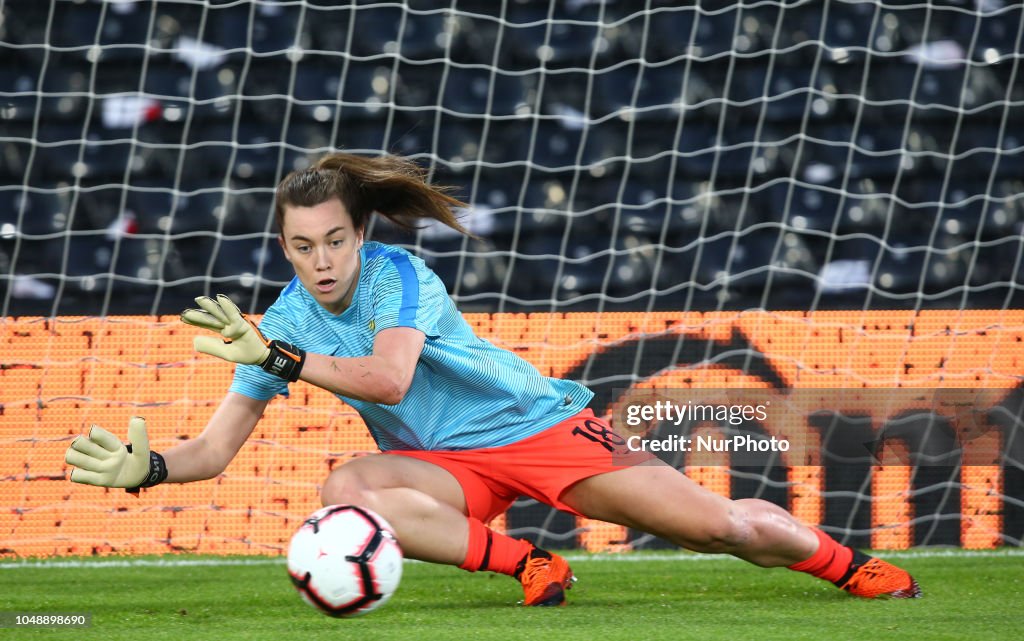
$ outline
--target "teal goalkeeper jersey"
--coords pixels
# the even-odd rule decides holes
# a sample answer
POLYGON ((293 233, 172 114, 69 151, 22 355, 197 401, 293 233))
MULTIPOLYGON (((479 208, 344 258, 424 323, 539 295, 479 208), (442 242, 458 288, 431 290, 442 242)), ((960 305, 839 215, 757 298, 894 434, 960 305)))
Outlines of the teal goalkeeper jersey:
MULTIPOLYGON (((289 342, 309 352, 344 357, 370 356, 377 332, 394 327, 412 327, 426 334, 425 343, 408 392, 397 405, 384 405, 338 396, 359 412, 381 450, 462 450, 502 446, 527 438, 583 410, 594 394, 576 382, 545 377, 527 361, 476 336, 456 308, 440 279, 418 258, 400 248, 369 241, 360 249, 361 269, 351 305, 337 317, 321 307, 295 277, 263 317, 259 328, 269 338, 289 342)), ((279 394, 287 394, 287 383, 255 366, 238 365, 230 390, 256 399, 268 400, 279 394)))

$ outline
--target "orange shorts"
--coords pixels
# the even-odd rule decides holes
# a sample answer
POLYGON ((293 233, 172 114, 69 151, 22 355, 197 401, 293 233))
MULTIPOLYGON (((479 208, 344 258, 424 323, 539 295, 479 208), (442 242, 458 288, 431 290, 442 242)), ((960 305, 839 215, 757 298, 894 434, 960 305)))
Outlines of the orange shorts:
POLYGON ((614 433, 607 422, 597 417, 588 409, 524 440, 500 447, 458 451, 418 451, 400 450, 384 452, 390 455, 405 456, 430 462, 450 472, 459 482, 464 492, 469 516, 486 523, 506 510, 518 496, 525 495, 558 509, 581 516, 579 512, 561 501, 561 495, 572 485, 588 477, 633 466, 655 458, 647 452, 632 453, 624 449, 625 440, 614 433))

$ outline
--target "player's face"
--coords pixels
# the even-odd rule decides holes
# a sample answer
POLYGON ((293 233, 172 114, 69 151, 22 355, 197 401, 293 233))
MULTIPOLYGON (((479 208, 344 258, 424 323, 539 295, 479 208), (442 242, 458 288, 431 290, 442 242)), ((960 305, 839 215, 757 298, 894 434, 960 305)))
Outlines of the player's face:
POLYGON ((340 314, 350 305, 356 286, 360 268, 358 251, 363 242, 363 230, 354 229, 350 214, 337 198, 312 207, 286 207, 279 241, 287 259, 292 265, 301 283, 325 309, 334 314, 340 314))

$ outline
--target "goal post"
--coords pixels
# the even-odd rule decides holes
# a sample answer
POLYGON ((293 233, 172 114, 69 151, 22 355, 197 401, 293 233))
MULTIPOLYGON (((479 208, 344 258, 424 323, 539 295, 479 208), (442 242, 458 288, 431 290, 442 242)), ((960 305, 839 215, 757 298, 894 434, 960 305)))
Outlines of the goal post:
MULTIPOLYGON (((782 411, 739 424, 664 418, 645 437, 788 439, 802 453, 660 453, 724 496, 771 499, 848 543, 877 548, 1019 546, 1024 538, 1024 443, 1020 429, 1024 194, 1024 84, 1020 79, 1024 8, 1012 2, 834 0, 812 1, 297 0, 260 1, 5 0, 0 5, 0 482, 0 555, 174 551, 279 553, 295 525, 318 505, 318 486, 333 467, 375 449, 356 413, 329 394, 301 384, 271 404, 256 433, 224 475, 212 482, 150 489, 138 500, 67 483, 62 454, 71 439, 95 422, 117 433, 133 413, 147 416, 157 450, 197 435, 230 382, 231 366, 203 367, 176 315, 197 295, 229 293, 247 313, 261 314, 294 274, 278 249, 272 214, 273 189, 283 176, 331 150, 409 155, 471 206, 459 218, 478 238, 464 238, 433 224, 410 234, 374 220, 366 236, 408 248, 437 272, 479 335, 525 356, 546 375, 576 378, 596 391, 594 409, 622 427, 622 403, 634 394, 663 394, 681 407, 756 391, 782 411)), ((500 528, 556 546, 615 551, 666 546, 650 536, 569 516, 523 497, 502 517, 500 528)))

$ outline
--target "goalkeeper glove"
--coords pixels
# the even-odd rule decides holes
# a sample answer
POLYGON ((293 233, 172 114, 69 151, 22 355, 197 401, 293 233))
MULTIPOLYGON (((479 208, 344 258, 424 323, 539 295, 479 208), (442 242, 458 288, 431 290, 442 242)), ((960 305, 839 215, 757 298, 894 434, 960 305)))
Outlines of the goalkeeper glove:
POLYGON ((160 454, 150 451, 145 419, 133 416, 129 421, 128 436, 130 444, 126 446, 114 435, 98 426, 92 426, 88 436, 79 436, 72 442, 65 455, 65 462, 75 467, 71 474, 71 481, 96 486, 126 488, 130 491, 155 485, 165 480, 167 476, 167 469, 163 458, 160 454))
POLYGON ((253 323, 244 316, 230 298, 222 294, 215 299, 203 296, 194 299, 201 309, 185 309, 180 318, 187 324, 217 332, 221 335, 222 340, 207 336, 199 336, 194 339, 194 348, 198 351, 235 363, 260 366, 265 371, 291 382, 298 380, 305 358, 305 351, 282 341, 267 339, 253 323))

